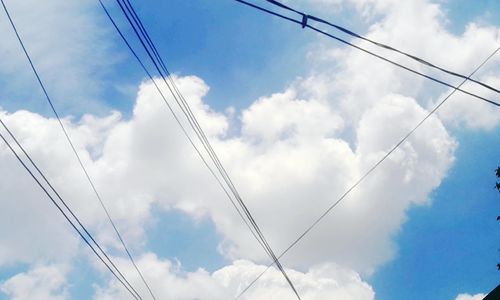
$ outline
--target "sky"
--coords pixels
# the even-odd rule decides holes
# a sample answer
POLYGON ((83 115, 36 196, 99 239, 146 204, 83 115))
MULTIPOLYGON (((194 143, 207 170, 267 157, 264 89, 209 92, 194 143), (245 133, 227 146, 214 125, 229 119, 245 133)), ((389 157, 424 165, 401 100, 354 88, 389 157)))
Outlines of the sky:
MULTIPOLYGON (((262 13, 231 0, 171 1, 132 2, 213 146, 274 251, 279 254, 452 90, 306 29, 262 13)), ((87 170, 136 261, 158 299, 232 299, 270 263, 180 129, 155 88, 117 34, 96 0, 4 1, 87 170)), ((303 299, 429 299, 480 300, 500 282, 496 264, 500 261, 497 210, 500 195, 494 188, 496 167, 500 166, 500 111, 494 106, 457 92, 281 260, 303 299)), ((93 255, 4 145, 0 144, 0 276, 0 299, 127 299, 131 297, 93 255)), ((498 1, 430 0, 287 0, 283 2, 467 76, 500 45, 500 5, 498 1)), ((3 11, 0 21, 0 116, 141 295, 148 300, 149 294, 123 250, 46 101, 3 11)), ((279 271, 271 268, 242 299, 292 299, 296 298, 279 271)), ((332 33, 417 70, 458 86, 460 80, 330 29, 332 33)), ((500 52, 474 75, 475 79, 500 88, 500 52)), ((114 1, 104 2, 141 58, 152 67, 114 1)), ((499 94, 467 82, 462 88, 498 102, 499 94)), ((267 7, 264 0, 252 1, 267 7)))

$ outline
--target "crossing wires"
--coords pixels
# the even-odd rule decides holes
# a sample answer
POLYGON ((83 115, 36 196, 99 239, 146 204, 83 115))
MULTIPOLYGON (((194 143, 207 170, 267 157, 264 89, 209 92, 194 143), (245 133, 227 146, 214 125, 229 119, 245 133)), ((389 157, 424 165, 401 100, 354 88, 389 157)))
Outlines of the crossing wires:
MULTIPOLYGON (((376 58, 403 69, 407 71, 442 85, 456 90, 482 101, 486 102, 495 106, 500 107, 500 103, 482 96, 476 94, 463 89, 450 83, 432 76, 428 75, 371 51, 353 43, 338 37, 333 34, 318 28, 310 24, 307 20, 313 20, 329 26, 355 37, 371 43, 380 47, 403 55, 429 67, 439 70, 450 75, 464 79, 469 78, 464 75, 454 72, 438 66, 427 61, 390 46, 371 40, 342 27, 319 18, 299 11, 274 0, 264 0, 274 5, 285 9, 301 16, 300 20, 295 19, 255 4, 245 0, 233 0, 258 10, 265 13, 278 17, 282 19, 299 25, 303 28, 307 28, 349 46, 357 49, 376 58)), ((470 80, 496 93, 500 94, 500 90, 476 80, 470 80)))
POLYGON ((497 93, 500 93, 500 90, 493 87, 480 81, 474 79, 453 71, 451 71, 443 67, 441 67, 421 58, 383 43, 378 42, 363 36, 352 31, 346 28, 323 19, 312 15, 307 14, 275 0, 264 0, 276 6, 299 15, 302 17, 302 21, 301 25, 305 27, 304 25, 308 24, 308 20, 312 20, 319 23, 324 24, 328 26, 338 30, 351 36, 362 40, 370 43, 379 47, 405 56, 417 62, 440 71, 453 76, 478 84, 488 89, 497 93))
MULTIPOLYGON (((445 69, 437 66, 417 57, 383 44, 367 39, 344 28, 321 19, 298 11, 273 0, 265 0, 268 2, 275 5, 298 14, 303 18, 300 21, 262 7, 244 0, 234 0, 261 11, 280 18, 300 25, 304 28, 308 28, 355 48, 375 57, 411 72, 441 84, 452 88, 452 91, 411 130, 393 147, 378 161, 369 169, 350 187, 317 218, 289 245, 278 257, 280 259, 290 250, 294 247, 336 207, 376 169, 397 149, 433 114, 455 93, 459 91, 491 104, 495 106, 500 107, 499 103, 466 91, 460 88, 469 80, 497 93, 500 91, 492 87, 471 78, 474 74, 494 56, 500 50, 500 46, 478 66, 468 77, 445 69), (458 86, 454 86, 446 82, 424 74, 367 50, 308 24, 308 19, 312 19, 335 28, 343 32, 362 39, 378 46, 404 55, 423 64, 454 76, 459 77, 464 79, 458 86)), ((272 265, 272 263, 246 287, 240 293, 235 299, 238 299, 249 290, 272 265)))
POLYGON ((219 175, 217 175, 198 148, 161 90, 155 79, 140 58, 118 26, 102 1, 98 0, 109 19, 128 48, 156 87, 168 109, 195 150, 200 158, 221 187, 240 217, 260 244, 276 265, 280 271, 297 298, 300 299, 300 295, 280 262, 276 256, 246 204, 243 200, 212 146, 189 105, 174 81, 154 43, 143 24, 131 3, 127 0, 115 0, 118 6, 132 28, 142 47, 151 61, 164 84, 166 85, 170 93, 186 119, 190 127, 195 133, 196 137, 217 170, 219 175))
POLYGON ((94 193, 106 215, 126 253, 129 259, 138 273, 153 299, 156 299, 149 285, 143 276, 143 275, 132 256, 130 251, 126 245, 123 238, 113 220, 97 189, 73 143, 65 126, 62 121, 44 84, 27 50, 8 9, 4 1, 5 0, 1 0, 2 5, 11 26, 24 53, 35 76, 52 111, 57 119, 59 125, 78 162, 78 163, 84 174, 94 193))
MULTIPOLYGON (((405 135, 379 160, 370 168, 351 186, 334 202, 322 213, 277 257, 280 259, 294 247, 330 213, 355 189, 393 153, 428 119, 444 104, 448 101, 450 97, 456 93, 462 85, 463 85, 481 68, 495 55, 500 51, 500 47, 498 47, 467 77, 441 101, 420 121, 405 135)), ((270 265, 245 287, 235 299, 239 299, 244 294, 268 271, 272 264, 270 265)))

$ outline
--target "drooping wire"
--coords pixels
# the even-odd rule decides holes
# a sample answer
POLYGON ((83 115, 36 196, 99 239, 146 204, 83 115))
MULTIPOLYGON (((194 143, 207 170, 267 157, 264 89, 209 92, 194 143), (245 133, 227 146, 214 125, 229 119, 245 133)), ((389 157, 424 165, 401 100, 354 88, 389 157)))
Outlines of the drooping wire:
POLYGON ((442 85, 456 90, 480 100, 487 102, 495 106, 500 107, 500 103, 497 102, 460 88, 449 83, 418 71, 387 58, 347 41, 332 34, 317 28, 307 23, 308 22, 299 21, 281 14, 272 11, 244 0, 233 0, 246 5, 254 8, 260 11, 264 12, 300 25, 304 27, 304 28, 308 28, 316 32, 338 41, 342 43, 357 49, 368 54, 386 62, 415 74, 442 85))
MULTIPOLYGON (((160 63, 155 61, 154 57, 160 57, 159 61, 161 57, 149 36, 145 37, 147 34, 144 27, 138 18, 137 14, 133 14, 133 8, 130 3, 117 1, 122 11, 129 22, 143 47, 183 113, 205 149, 219 171, 222 177, 235 197, 237 201, 253 228, 253 231, 236 206, 232 199, 224 188, 224 192, 228 195, 233 205, 237 210, 238 214, 242 217, 245 223, 259 243, 275 262, 277 260, 276 256, 269 245, 253 217, 241 198, 215 153, 189 106, 171 78, 166 74, 169 74, 162 59, 160 63), (146 45, 152 45, 151 49, 155 49, 150 51, 146 45), (166 81, 165 77, 169 79, 170 84, 166 81), (146 33, 141 36, 142 32, 146 33), (163 66, 165 69, 162 73, 163 66)), ((101 1, 99 1, 116 29, 118 30, 120 35, 141 65, 145 69, 144 65, 117 26, 101 1)), ((300 299, 297 291, 290 280, 280 262, 275 263, 282 273, 296 295, 300 299)), ((207 167, 208 165, 199 151, 192 141, 187 132, 183 129, 184 134, 186 135, 207 167)), ((162 96, 170 111, 178 123, 181 124, 174 112, 164 97, 162 96)), ((212 173, 221 186, 221 182, 209 167, 212 173)), ((145 72, 150 76, 149 72, 145 72)))
POLYGON ((142 299, 134 288, 98 243, 63 199, 36 164, 0 117, 0 123, 14 141, 19 148, 52 191, 77 223, 84 233, 79 229, 64 210, 57 202, 44 185, 40 181, 26 164, 0 131, 0 137, 5 143, 16 158, 23 167, 30 175, 49 198, 59 211, 70 224, 72 227, 90 248, 97 257, 132 296, 135 299, 142 299), (94 247, 95 244, 100 253, 94 247))
POLYGON ((46 99, 60 126, 62 131, 72 150, 86 178, 90 185, 92 190, 99 202, 115 232, 129 259, 140 276, 140 277, 154 299, 156 299, 149 285, 146 281, 134 260, 124 240, 110 214, 99 193, 96 188, 94 183, 90 176, 67 131, 48 93, 30 56, 7 8, 3 0, 1 0, 3 7, 15 34, 30 65, 32 70, 35 75, 38 82, 42 89, 46 99))
MULTIPOLYGON (((360 184, 396 150, 430 117, 453 95, 454 95, 459 88, 455 88, 419 122, 397 143, 378 161, 345 192, 341 196, 340 198, 331 205, 300 235, 277 257, 281 258, 298 243, 336 207, 360 184)), ((459 87, 465 84, 471 76, 472 77, 481 68, 500 50, 500 45, 465 79, 457 86, 459 87)), ((271 262, 264 271, 259 274, 250 284, 246 286, 234 300, 238 299, 254 285, 268 270, 272 266, 271 262)))
POLYGON ((324 19, 311 15, 307 14, 275 0, 264 0, 270 3, 277 6, 300 15, 303 19, 308 20, 312 20, 329 26, 354 37, 365 41, 377 46, 397 53, 405 56, 417 62, 427 66, 438 70, 450 75, 463 79, 468 79, 468 81, 473 82, 482 86, 488 89, 497 93, 500 93, 500 90, 493 87, 480 81, 473 79, 461 74, 436 65, 424 59, 418 57, 409 53, 398 49, 386 44, 378 42, 356 33, 346 28, 336 24, 330 22, 324 19))

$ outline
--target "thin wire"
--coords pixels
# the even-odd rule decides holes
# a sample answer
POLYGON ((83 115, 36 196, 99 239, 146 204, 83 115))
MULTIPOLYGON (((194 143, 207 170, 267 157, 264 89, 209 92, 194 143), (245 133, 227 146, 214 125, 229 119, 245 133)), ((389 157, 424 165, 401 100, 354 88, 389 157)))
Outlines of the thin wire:
POLYGON ((186 117, 190 125, 195 132, 198 138, 221 174, 223 179, 232 191, 245 214, 257 233, 260 239, 259 243, 264 247, 266 251, 276 263, 282 274, 298 298, 300 297, 295 287, 286 273, 286 272, 274 253, 272 249, 266 240, 257 223, 246 206, 224 168, 221 163, 202 129, 187 102, 176 86, 169 73, 154 44, 143 25, 133 7, 129 1, 124 1, 124 6, 118 0, 116 1, 130 24, 143 47, 167 86, 179 107, 186 117), (169 84, 164 78, 167 77, 175 92, 175 94, 169 84), (143 38, 151 49, 153 56, 145 44, 143 38), (166 75, 164 75, 158 66, 159 63, 166 75), (153 57, 154 55, 159 62, 157 63, 153 57), (132 15, 129 18, 128 14, 132 15), (139 30, 135 27, 137 26, 139 30))
POLYGON ((131 285, 116 266, 113 262, 96 241, 90 233, 61 197, 42 172, 37 166, 3 121, 0 119, 0 123, 8 133, 44 180, 49 186, 72 216, 77 222, 87 235, 109 262, 111 266, 107 263, 73 222, 51 195, 16 152, 1 132, 0 133, 0 137, 6 144, 10 150, 25 169, 50 199, 52 202, 63 215, 73 228, 84 241, 89 246, 93 252, 115 277, 127 290, 135 299, 141 299, 136 290, 131 285), (116 274, 113 268, 118 272, 120 276, 116 274), (126 284, 122 281, 122 277, 125 280, 126 284))
POLYGON ((382 48, 398 53, 427 66, 438 70, 453 76, 458 77, 462 79, 468 79, 468 81, 473 82, 482 86, 488 89, 497 93, 500 93, 500 90, 493 87, 480 81, 473 79, 461 74, 436 65, 428 61, 383 43, 378 42, 365 37, 341 26, 330 22, 318 17, 304 13, 289 6, 274 0, 264 0, 270 3, 292 12, 296 13, 300 15, 307 20, 312 20, 317 22, 322 23, 334 28, 347 34, 360 39, 368 42, 382 48))
POLYGON ((193 113, 189 105, 171 77, 170 73, 165 64, 154 43, 147 32, 131 3, 127 0, 122 0, 124 3, 123 7, 118 0, 117 2, 133 29, 147 53, 169 89, 180 108, 187 118, 189 123, 221 174, 224 180, 229 187, 259 236, 262 242, 258 240, 275 262, 282 273, 296 295, 300 299, 297 290, 289 278, 281 264, 277 259, 272 249, 266 240, 257 223, 251 214, 238 192, 227 172, 213 149, 204 132, 193 113), (143 37, 153 53, 154 57, 158 60, 158 65, 151 55, 148 49, 142 40, 143 37), (170 84, 174 88, 175 94, 171 91, 170 84), (169 79, 170 85, 166 82, 165 77, 169 79), (158 67, 159 64, 166 76, 162 72, 158 67), (127 17, 129 13, 133 18, 127 17), (131 18, 135 24, 132 23, 131 18), (139 30, 134 27, 137 26, 139 30), (179 97, 180 101, 176 98, 179 97))
POLYGON ((90 176, 73 143, 48 93, 23 42, 10 14, 3 0, 1 0, 4 9, 7 15, 11 25, 27 59, 33 71, 53 112, 56 117, 61 128, 85 176, 98 200, 108 219, 121 243, 129 259, 130 260, 154 299, 156 299, 133 258, 109 212, 96 188, 94 183, 90 176))
MULTIPOLYGON (((272 253, 272 249, 270 252, 269 249, 270 249, 269 246, 265 240, 265 238, 263 243, 262 243, 249 226, 245 219, 242 217, 241 213, 235 205, 232 199, 230 199, 233 205, 237 211, 240 216, 243 220, 254 236, 264 248, 268 254, 275 257, 274 253, 272 253), (267 248, 268 250, 265 249, 267 248)), ((180 105, 182 105, 179 101, 175 96, 176 96, 172 91, 172 90, 168 84, 169 83, 165 82, 166 83, 170 91, 176 100, 178 105, 182 107, 181 108, 181 109, 186 115, 186 110, 180 105)), ((256 227, 257 234, 262 237, 262 233, 261 233, 259 228, 255 226, 255 221, 252 219, 254 218, 249 217, 250 221, 251 221, 253 226, 256 227)), ((284 270, 282 266, 278 263, 277 265, 285 276, 285 277, 289 283, 290 285, 291 283, 284 270)), ((161 72, 158 68, 158 66, 154 60, 153 61, 153 62, 157 68, 157 69, 162 76, 162 77, 164 80, 165 81, 165 78, 161 72)), ((245 215, 246 213, 248 216, 248 212, 245 206, 243 204, 243 208, 245 211, 245 215)), ((193 128, 197 134, 198 138, 200 138, 200 137, 198 133, 195 128, 193 128)), ((188 120, 190 121, 190 125, 193 126, 193 125, 192 121, 191 121, 188 116, 188 120)), ((145 47, 144 43, 140 37, 139 35, 140 40, 144 47, 145 47)), ((151 55, 149 52, 147 48, 144 49, 147 51, 151 59, 151 55)), ((118 3, 122 9, 123 12, 123 6, 120 5, 120 3, 118 3)), ((138 34, 136 29, 134 27, 134 31, 138 34)), ((217 178, 216 178, 219 183, 220 186, 220 180, 217 178)), ((227 184, 227 182, 226 178, 223 179, 225 180, 227 184)), ((123 37, 121 38, 124 38, 122 34, 119 34, 123 37)), ((235 188, 230 186, 231 190, 233 188, 235 188)), ((236 199, 239 201, 241 201, 241 199, 236 199)), ((131 19, 127 18, 129 21, 130 23, 130 20, 131 19)), ((109 18, 109 13, 107 13, 107 14, 109 18)), ((206 150, 206 146, 204 144, 204 146, 206 150)), ((116 28, 116 24, 114 24, 115 26, 116 28)), ((199 155, 202 157, 200 153, 199 155)), ((215 165, 219 168, 217 165, 217 164, 215 165)), ((295 292, 296 292, 295 288, 294 291, 295 292)), ((127 44, 129 43, 127 42, 126 42, 127 44)), ((136 56, 135 53, 134 56, 136 56)), ((141 65, 143 65, 142 62, 141 65)), ((195 149, 197 149, 196 146, 195 149)), ((226 193, 228 192, 226 191, 225 191, 226 193)), ((175 90, 175 85, 174 88, 175 90)))
POLYGON ((164 102, 167 106, 174 117, 181 130, 188 140, 204 164, 208 169, 212 175, 224 192, 235 208, 239 215, 257 239, 258 239, 250 226, 242 214, 227 190, 222 183, 219 178, 215 173, 199 150, 187 132, 187 131, 180 120, 177 116, 168 102, 165 96, 161 90, 151 74, 147 69, 144 64, 123 34, 109 13, 107 9, 100 0, 99 1, 105 12, 112 24, 119 34, 122 39, 125 43, 149 78, 153 83, 160 95, 164 102))
MULTIPOLYGON (((353 190, 368 176, 399 147, 433 114, 459 89, 455 88, 435 107, 411 130, 389 151, 360 178, 335 202, 329 207, 288 247, 278 256, 278 259, 282 257, 292 248, 320 222, 325 217, 336 207, 340 204, 347 195, 353 190)), ((491 53, 465 80, 460 83, 459 87, 466 83, 470 77, 471 77, 495 55, 500 49, 500 45, 497 49, 491 53)), ((271 263, 267 268, 246 287, 235 299, 239 299, 246 291, 258 281, 261 277, 272 265, 271 263)))
MULTIPOLYGON (((154 55, 158 60, 161 67, 164 71, 174 90, 170 89, 170 85, 165 82, 171 93, 175 92, 176 95, 181 99, 180 104, 174 94, 176 102, 181 108, 182 112, 186 115, 189 123, 195 133, 202 143, 202 145, 207 152, 214 163, 216 168, 220 171, 226 183, 227 181, 220 169, 224 170, 222 165, 218 159, 201 127, 194 116, 194 114, 191 110, 184 97, 177 87, 156 48, 130 2, 126 1, 125 6, 131 14, 134 21, 138 26, 141 33, 145 36, 147 44, 150 46, 154 55)), ((210 170, 212 174, 217 180, 231 201, 233 205, 237 210, 240 216, 262 247, 267 251, 264 245, 256 235, 241 213, 228 193, 222 185, 222 184, 218 178, 213 172, 206 162, 204 163, 210 170)), ((135 53, 133 49, 129 46, 129 48, 134 54, 141 64, 146 73, 149 73, 135 53)), ((200 156, 204 160, 203 156, 199 152, 196 146, 191 142, 200 156)), ((229 187, 234 194, 235 187, 229 185, 229 187)), ((165 98, 163 97, 166 104, 170 106, 165 98)), ((176 114, 171 110, 173 115, 177 119, 176 114)), ((185 135, 190 139, 189 135, 185 131, 185 135)), ((161 78, 165 78, 161 72, 160 71, 161 78)), ((127 44, 129 43, 124 39, 127 44)))
POLYGON ((244 0, 233 0, 267 13, 300 25, 308 28, 316 32, 329 37, 349 46, 353 47, 368 54, 391 64, 415 74, 440 84, 456 90, 480 100, 487 102, 500 108, 500 103, 494 101, 489 99, 460 88, 442 80, 433 77, 405 66, 390 59, 384 57, 354 44, 347 41, 334 35, 319 29, 306 23, 301 22, 278 13, 274 12, 251 3, 244 0))
MULTIPOLYGON (((116 1, 124 13, 127 19, 132 26, 141 43, 151 59, 156 68, 162 77, 162 78, 172 94, 177 103, 181 109, 188 119, 189 123, 199 138, 202 142, 203 146, 209 153, 216 166, 220 172, 220 168, 217 163, 213 158, 210 153, 205 144, 203 144, 203 140, 200 136, 199 132, 197 132, 196 128, 193 124, 193 121, 190 117, 189 110, 189 106, 186 111, 184 105, 188 105, 179 101, 169 84, 165 81, 165 77, 162 73, 154 59, 152 58, 151 54, 145 44, 134 25, 131 21, 130 18, 124 10, 124 6, 122 6, 120 2, 116 1)), ((224 191, 229 198, 233 206, 234 206, 238 213, 252 233, 252 234, 257 240, 268 254, 272 257, 276 258, 275 254, 271 250, 269 245, 263 236, 255 221, 250 214, 249 217, 249 212, 245 205, 241 205, 241 198, 236 197, 242 208, 257 232, 257 235, 255 233, 242 216, 241 213, 236 206, 231 198, 227 193, 224 187, 223 189, 224 191), (258 234, 261 239, 260 241, 257 236, 258 234)), ((136 58, 140 61, 142 67, 144 68, 144 64, 140 60, 135 53, 131 48, 128 42, 120 32, 117 27, 115 22, 112 19, 109 12, 106 13, 111 20, 116 29, 119 31, 120 35, 124 40, 129 48, 133 53, 136 58)), ((280 270, 283 274, 288 283, 292 286, 291 282, 283 268, 278 261, 277 265, 280 270)), ((220 182, 221 181, 217 178, 209 166, 209 169, 214 176, 222 187, 223 187, 220 182)), ((195 148, 203 161, 204 159, 199 151, 196 146, 195 148)), ((227 177, 226 179, 223 172, 222 173, 223 179, 228 183, 227 177)), ((228 184, 232 192, 234 193, 234 187, 228 184)), ((176 89, 175 84, 171 81, 173 84, 174 90, 178 92, 178 89, 176 89)), ((138 26, 140 31, 143 32, 144 28, 141 29, 139 24, 138 26)), ((132 13, 132 18, 134 18, 134 23, 136 18, 132 13)), ((162 95, 162 97, 167 105, 168 103, 162 95)), ((292 289, 296 292, 295 288, 293 286, 292 289)), ((151 42, 147 41, 148 45, 151 42)), ((173 112, 169 106, 170 111, 173 112)), ((208 166, 204 160, 205 165, 208 166)), ((173 116, 177 119, 176 115, 173 116)), ((186 136, 190 139, 189 135, 186 136)), ((194 120, 194 123, 196 123, 196 120, 194 120)), ((156 52, 155 56, 158 54, 156 52)), ((295 294, 299 297, 297 293, 295 294)), ((191 144, 194 146, 194 143, 191 144)), ((180 97, 181 99, 184 97, 180 97)), ((124 5, 127 6, 127 4, 124 5)))
POLYGON ((130 2, 126 0, 127 8, 129 12, 131 12, 133 18, 146 39, 147 43, 151 48, 155 57, 157 58, 161 67, 174 90, 177 95, 181 100, 180 102, 183 106, 183 112, 187 112, 189 123, 197 129, 193 129, 202 143, 205 149, 213 160, 216 166, 224 177, 228 179, 228 185, 235 194, 238 194, 237 190, 234 185, 211 145, 205 133, 196 118, 188 103, 178 88, 156 47, 143 25, 135 10, 130 2))

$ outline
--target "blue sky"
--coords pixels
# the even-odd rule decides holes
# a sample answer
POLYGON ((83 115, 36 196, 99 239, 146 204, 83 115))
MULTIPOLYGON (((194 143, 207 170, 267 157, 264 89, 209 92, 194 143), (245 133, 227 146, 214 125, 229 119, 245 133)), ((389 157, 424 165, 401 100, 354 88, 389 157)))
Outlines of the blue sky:
POLYGON ((457 162, 444 182, 432 195, 433 201, 432 207, 416 208, 410 211, 409 219, 396 239, 399 246, 398 258, 384 266, 374 277, 372 281, 381 299, 432 299, 450 299, 462 292, 478 293, 488 291, 498 283, 497 271, 491 263, 498 259, 498 254, 495 250, 499 238, 494 208, 498 200, 498 195, 492 188, 492 161, 498 160, 498 142, 499 130, 488 133, 468 132, 459 133, 461 144, 457 154, 457 162), (489 141, 485 146, 485 140, 489 141))
MULTIPOLYGON (((176 1, 137 3, 137 10, 184 93, 193 99, 191 103, 214 144, 276 249, 282 249, 356 178, 421 116, 422 111, 431 107, 447 90, 332 41, 231 1, 176 1)), ((95 2, 64 6, 57 0, 42 8, 36 1, 23 5, 10 0, 14 17, 47 86, 62 115, 72 115, 68 123, 96 179, 111 207, 141 266, 150 271, 153 284, 180 291, 158 291, 162 299, 191 299, 199 296, 216 299, 222 295, 234 295, 236 285, 252 279, 256 267, 267 263, 225 200, 167 113, 149 103, 159 98, 95 2), (256 264, 240 272, 238 261, 256 264), (79 34, 71 35, 77 27, 89 23, 79 34), (112 110, 122 114, 110 116, 112 110)), ((460 294, 475 295, 488 292, 498 284, 499 238, 496 209, 500 195, 494 190, 494 170, 500 163, 500 112, 459 94, 389 162, 385 163, 346 202, 284 260, 284 264, 297 272, 297 281, 304 286, 305 299, 340 297, 347 299, 454 299, 460 294), (338 282, 315 290, 306 283, 329 279, 338 282)), ((472 3, 468 1, 410 1, 406 4, 383 1, 310 1, 292 4, 370 36, 467 74, 500 42, 500 6, 495 0, 472 3), (405 15, 414 8, 422 10, 414 19, 405 15)), ((63 228, 52 236, 63 241, 73 234, 61 221, 48 217, 48 201, 46 207, 33 213, 33 224, 0 222, 0 243, 7 246, 0 253, 0 299, 101 299, 122 298, 124 293, 92 259, 83 244, 70 239, 59 253, 56 245, 36 244, 32 249, 18 251, 29 236, 12 237, 9 232, 22 234, 39 229, 36 222, 48 219, 37 234, 51 236, 53 228, 63 228)), ((5 42, 0 51, 6 58, 0 65, 0 105, 5 116, 49 173, 109 250, 122 253, 83 180, 66 181, 69 176, 81 176, 58 131, 42 95, 4 19, 0 24, 5 42), (35 135, 37 128, 56 146, 47 148, 35 135), (64 170, 52 169, 49 158, 69 166, 64 170), (33 115, 14 114, 20 110, 30 111, 33 115)), ((13 200, 29 207, 44 197, 36 190, 17 168, 1 186, 4 221, 16 211, 13 200)), ((272 280, 257 287, 249 299, 290 296, 285 285, 272 280)), ((495 86, 500 86, 499 56, 477 76, 495 86)), ((15 166, 2 147, 1 160, 6 169, 15 166)), ((498 94, 483 94, 498 100, 498 94)), ((120 16, 115 6, 113 16, 120 16)), ((125 34, 132 39, 130 28, 125 34)))

